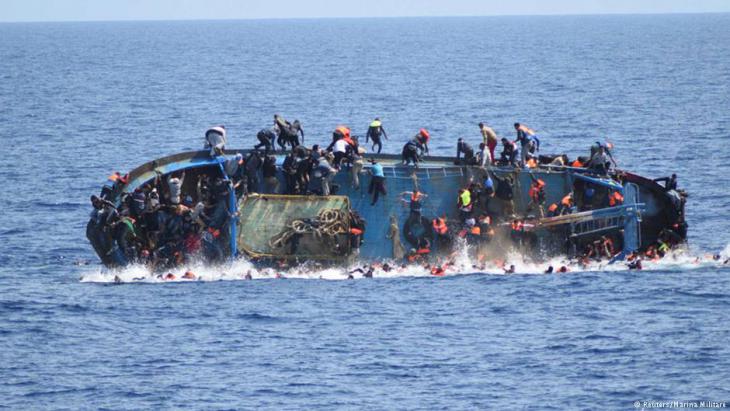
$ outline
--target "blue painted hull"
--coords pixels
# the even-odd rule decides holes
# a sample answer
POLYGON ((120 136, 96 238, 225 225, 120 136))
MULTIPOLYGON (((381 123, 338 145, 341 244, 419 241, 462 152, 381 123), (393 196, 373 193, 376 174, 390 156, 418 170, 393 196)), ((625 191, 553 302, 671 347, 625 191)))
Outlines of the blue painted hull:
MULTIPOLYGON (((400 165, 400 156, 375 156, 383 166, 386 178, 387 193, 372 206, 372 196, 368 191, 371 178, 367 161, 359 178, 359 186, 355 186, 350 168, 345 167, 332 178, 331 186, 335 187, 335 194, 349 197, 350 206, 363 217, 367 223, 358 257, 369 261, 387 259, 394 257, 394 244, 388 237, 392 217, 398 222, 400 241, 406 249, 417 248, 417 244, 410 244, 402 226, 412 216, 406 197, 399 194, 416 189, 428 195, 423 203, 422 215, 429 220, 439 216, 448 216, 453 232, 461 228, 454 224, 458 219, 457 197, 460 189, 474 182, 482 183, 485 173, 479 168, 453 165, 453 158, 429 158, 418 167, 400 165)), ((625 172, 622 176, 624 186, 631 185, 636 188, 636 197, 626 209, 594 210, 586 213, 582 221, 615 218, 620 217, 620 227, 614 229, 606 225, 598 233, 625 236, 625 230, 632 231, 632 240, 627 240, 624 248, 640 249, 655 241, 662 229, 670 227, 677 222, 677 215, 683 215, 683 203, 680 209, 667 198, 666 190, 654 181, 625 172)), ((511 176, 513 180, 514 201, 510 206, 495 198, 490 200, 487 212, 498 216, 511 207, 516 216, 537 217, 535 210, 528 210, 530 202, 528 191, 533 177, 546 182, 546 205, 557 203, 576 186, 576 181, 586 180, 598 188, 601 184, 600 180, 593 181, 581 171, 563 167, 545 167, 528 171, 508 167, 490 169, 498 177, 511 176)), ((223 170, 222 161, 237 153, 246 154, 246 150, 228 150, 225 157, 211 158, 204 152, 183 153, 156 160, 131 171, 129 184, 118 188, 114 195, 117 202, 123 192, 131 192, 136 188, 154 179, 156 170, 164 175, 175 171, 196 169, 223 170)), ((581 243, 569 239, 575 236, 580 223, 576 220, 569 223, 554 221, 551 227, 534 226, 529 250, 523 250, 537 255, 568 254, 576 252, 581 243)), ((234 218, 229 224, 229 231, 227 253, 234 258, 240 252, 235 238, 246 233, 236 233, 237 223, 234 218)), ((235 214, 239 198, 229 202, 231 215, 235 214)), ((283 174, 279 171, 279 188, 287 187, 283 174)), ((496 229, 509 233, 508 221, 496 229)), ((608 188, 613 184, 620 188, 620 184, 605 180, 608 188)), ((260 186, 250 191, 264 192, 264 187, 260 186)), ((283 154, 276 155, 280 165, 283 160, 283 154)), ((102 259, 107 265, 111 265, 108 256, 102 259)), ((434 242, 434 251, 438 252, 438 245, 434 242)), ((123 265, 126 261, 118 261, 115 265, 123 265)), ((593 240, 589 235, 586 241, 593 240)))

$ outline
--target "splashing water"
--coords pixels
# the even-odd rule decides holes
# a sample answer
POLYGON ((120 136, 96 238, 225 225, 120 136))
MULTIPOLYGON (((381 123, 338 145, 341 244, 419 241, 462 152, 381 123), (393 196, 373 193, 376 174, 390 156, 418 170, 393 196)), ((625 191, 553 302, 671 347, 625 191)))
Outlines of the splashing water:
MULTIPOLYGON (((361 267, 365 272, 371 264, 364 262, 357 262, 345 267, 324 267, 313 264, 306 264, 290 268, 260 268, 245 259, 239 259, 229 263, 217 265, 209 265, 202 262, 196 262, 162 272, 151 272, 145 265, 132 265, 117 269, 109 269, 102 267, 89 267, 80 273, 80 282, 107 283, 151 283, 205 281, 230 281, 252 279, 301 279, 346 280, 350 274, 356 279, 365 277, 362 272, 354 271, 361 267), (183 278, 186 271, 194 274, 194 278, 183 278)), ((563 257, 555 257, 539 263, 513 251, 506 255, 504 261, 495 261, 479 263, 470 256, 468 247, 461 247, 448 263, 441 261, 429 264, 423 263, 404 264, 386 260, 378 264, 373 264, 373 278, 424 277, 434 277, 481 274, 488 275, 525 275, 546 274, 547 267, 552 266, 555 274, 565 274, 557 272, 560 267, 566 267, 568 273, 629 271, 626 261, 611 263, 607 261, 592 261, 585 265, 563 257), (505 268, 511 265, 515 266, 515 273, 508 273, 505 268), (440 267, 443 271, 435 271, 440 267)), ((651 271, 664 270, 674 271, 691 270, 710 267, 720 268, 725 267, 730 268, 730 243, 718 255, 704 252, 693 252, 686 248, 678 248, 673 250, 660 260, 642 260, 642 269, 651 271)))

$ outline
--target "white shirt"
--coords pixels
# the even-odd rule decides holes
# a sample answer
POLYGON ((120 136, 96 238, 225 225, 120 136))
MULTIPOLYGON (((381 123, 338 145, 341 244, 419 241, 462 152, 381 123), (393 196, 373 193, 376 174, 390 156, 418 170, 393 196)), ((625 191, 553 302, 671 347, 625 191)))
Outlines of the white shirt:
POLYGON ((341 152, 345 154, 348 143, 343 139, 339 139, 335 144, 333 148, 334 152, 341 152))

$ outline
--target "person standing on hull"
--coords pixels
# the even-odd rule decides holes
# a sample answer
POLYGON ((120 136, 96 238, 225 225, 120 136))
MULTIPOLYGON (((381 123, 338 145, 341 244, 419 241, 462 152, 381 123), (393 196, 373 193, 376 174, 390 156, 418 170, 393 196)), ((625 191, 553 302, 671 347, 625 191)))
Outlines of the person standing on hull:
POLYGON ((213 157, 218 156, 223 154, 227 141, 226 136, 226 130, 224 125, 212 127, 206 131, 205 136, 206 144, 204 145, 204 149, 210 149, 210 156, 213 157))
POLYGON ((517 142, 519 142, 521 146, 521 160, 522 164, 526 164, 529 155, 535 155, 539 150, 540 143, 535 132, 525 125, 518 123, 514 123, 514 127, 517 133, 517 142))
POLYGON ((490 157, 493 164, 495 157, 495 150, 498 143, 498 139, 496 134, 492 128, 488 126, 483 123, 478 124, 483 140, 483 142, 489 150, 490 157))
POLYGON ((379 118, 376 117, 370 124, 366 134, 366 144, 370 138, 372 141, 372 150, 375 151, 375 147, 378 147, 377 153, 380 155, 382 148, 381 136, 387 140, 387 135, 385 131, 379 118))

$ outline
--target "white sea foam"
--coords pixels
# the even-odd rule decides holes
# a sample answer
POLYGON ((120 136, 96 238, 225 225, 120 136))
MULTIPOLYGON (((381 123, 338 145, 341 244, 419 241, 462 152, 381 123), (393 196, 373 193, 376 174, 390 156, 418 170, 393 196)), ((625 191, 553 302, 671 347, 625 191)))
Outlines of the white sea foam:
MULTIPOLYGON (((346 280, 350 272, 358 268, 366 268, 366 263, 357 263, 347 267, 323 267, 312 264, 306 264, 298 267, 277 269, 273 268, 258 268, 244 258, 229 263, 218 265, 206 265, 202 263, 194 263, 159 273, 151 273, 144 265, 133 265, 119 269, 110 269, 87 266, 80 274, 80 282, 111 283, 115 282, 128 283, 142 282, 147 283, 205 281, 227 281, 244 280, 249 274, 252 280, 284 278, 336 280, 346 280), (194 273, 196 279, 185 279, 181 277, 188 271, 194 273), (168 273, 174 274, 174 279, 165 279, 168 273)), ((404 265, 390 261, 383 261, 392 267, 388 272, 382 269, 383 264, 376 264, 373 275, 376 278, 414 277, 434 277, 432 266, 443 267, 444 272, 441 276, 472 274, 501 275, 517 275, 544 274, 548 266, 553 266, 555 273, 562 266, 567 267, 569 273, 617 271, 629 270, 626 262, 620 261, 610 264, 606 261, 592 261, 587 265, 582 265, 563 257, 556 257, 546 261, 536 262, 516 253, 510 253, 501 261, 492 261, 481 263, 472 260, 466 248, 462 248, 452 258, 450 263, 445 266, 439 261, 429 267, 419 264, 404 265), (515 265, 515 274, 507 274, 504 268, 515 265)), ((668 253, 663 259, 655 261, 642 260, 643 270, 692 270, 701 268, 726 267, 730 269, 730 265, 723 264, 730 256, 730 243, 720 254, 720 260, 714 259, 712 254, 692 252, 687 249, 681 248, 668 253)), ((354 279, 363 278, 362 272, 352 272, 354 279)))

